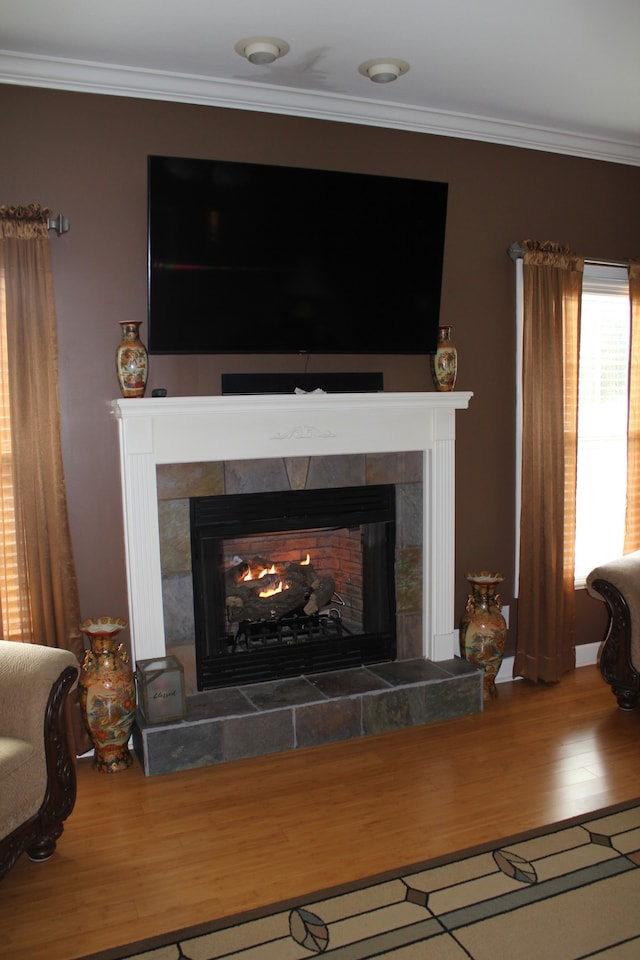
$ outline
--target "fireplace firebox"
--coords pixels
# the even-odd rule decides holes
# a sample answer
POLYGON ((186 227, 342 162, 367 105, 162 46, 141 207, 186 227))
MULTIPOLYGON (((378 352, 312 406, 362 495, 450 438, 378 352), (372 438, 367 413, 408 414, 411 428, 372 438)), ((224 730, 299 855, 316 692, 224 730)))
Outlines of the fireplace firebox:
POLYGON ((198 497, 190 498, 190 516, 197 684, 203 690, 321 672, 392 660, 396 658, 395 553, 395 485, 394 484, 198 497))

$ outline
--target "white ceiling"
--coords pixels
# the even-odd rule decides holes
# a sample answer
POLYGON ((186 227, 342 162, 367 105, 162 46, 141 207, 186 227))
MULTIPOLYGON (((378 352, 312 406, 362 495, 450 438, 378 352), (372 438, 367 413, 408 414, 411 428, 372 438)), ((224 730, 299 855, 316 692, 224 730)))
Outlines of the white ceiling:
POLYGON ((240 108, 361 123, 514 145, 640 166, 640 0, 395 0, 138 0, 0 0, 0 82, 240 108), (261 34, 283 38, 291 51, 270 66, 254 66, 234 52, 234 44, 242 38, 261 34), (374 84, 357 71, 362 62, 375 57, 394 57, 410 62, 410 71, 391 84, 374 84))

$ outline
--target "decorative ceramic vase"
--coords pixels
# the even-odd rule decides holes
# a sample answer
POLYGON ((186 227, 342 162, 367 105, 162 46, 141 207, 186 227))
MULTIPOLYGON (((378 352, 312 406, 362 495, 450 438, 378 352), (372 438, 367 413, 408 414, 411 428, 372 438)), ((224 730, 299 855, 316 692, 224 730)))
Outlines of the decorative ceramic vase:
POLYGON ((145 392, 148 375, 148 356, 146 348, 139 338, 140 321, 121 321, 122 339, 116 351, 116 369, 122 396, 126 398, 142 398, 145 392))
POLYGON ((445 392, 452 391, 455 385, 457 374, 457 349, 450 339, 451 326, 439 326, 438 331, 438 339, 436 353, 431 356, 431 367, 434 384, 437 391, 445 392))
POLYGON ((114 773, 129 767, 133 762, 128 746, 129 736, 136 712, 136 698, 134 676, 129 664, 128 656, 123 644, 117 642, 117 636, 127 625, 126 621, 120 618, 115 619, 106 616, 96 619, 86 619, 79 626, 89 639, 92 648, 86 651, 79 679, 82 706, 88 731, 95 748, 94 765, 101 772, 114 773))
POLYGON ((499 573, 482 571, 478 573, 467 573, 466 578, 471 585, 472 591, 468 596, 465 611, 460 622, 460 645, 461 655, 475 666, 484 670, 484 686, 483 691, 485 700, 498 697, 495 679, 503 660, 506 638, 506 622, 501 612, 502 604, 500 597, 496 593, 496 587, 505 578, 499 573))

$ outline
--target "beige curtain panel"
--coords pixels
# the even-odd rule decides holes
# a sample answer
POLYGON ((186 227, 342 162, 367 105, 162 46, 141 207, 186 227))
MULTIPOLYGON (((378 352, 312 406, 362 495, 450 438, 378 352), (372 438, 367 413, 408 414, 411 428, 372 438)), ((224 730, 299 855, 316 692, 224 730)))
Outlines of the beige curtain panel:
POLYGON ((522 408, 523 416, 518 621, 513 675, 537 682, 555 682, 575 665, 575 602, 574 579, 575 503, 577 444, 578 362, 580 309, 584 259, 555 242, 523 241, 523 359, 522 408))
MULTIPOLYGON (((61 444, 58 387, 58 347, 53 282, 47 220, 50 212, 34 204, 26 207, 0 207, 0 277, 3 282, 3 312, 10 419, 10 471, 13 488, 15 523, 15 555, 10 561, 17 565, 16 587, 23 616, 20 633, 9 638, 70 649, 81 663, 85 649, 79 628, 80 616, 77 582, 68 520, 61 444)), ((90 742, 76 701, 74 723, 78 752, 89 748, 90 742)), ((3 448, 3 460, 7 460, 7 451, 3 448)))

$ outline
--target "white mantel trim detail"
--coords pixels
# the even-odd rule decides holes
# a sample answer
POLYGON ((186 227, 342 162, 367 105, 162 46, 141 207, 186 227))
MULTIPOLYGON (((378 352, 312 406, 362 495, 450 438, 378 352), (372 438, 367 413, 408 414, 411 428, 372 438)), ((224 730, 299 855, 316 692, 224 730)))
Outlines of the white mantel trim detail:
POLYGON ((307 456, 421 451, 423 458, 424 521, 423 540, 423 654, 428 660, 439 661, 449 659, 457 652, 457 632, 454 627, 455 527, 455 411, 467 408, 472 396, 470 392, 423 393, 326 394, 226 397, 191 397, 114 400, 110 406, 118 422, 131 642, 133 660, 161 657, 166 654, 162 594, 156 470, 159 464, 307 456))

